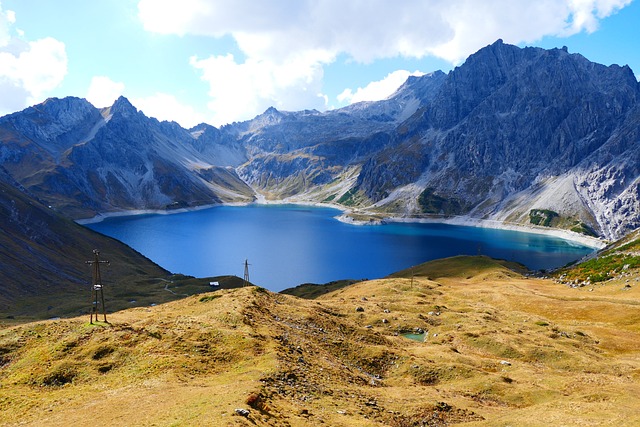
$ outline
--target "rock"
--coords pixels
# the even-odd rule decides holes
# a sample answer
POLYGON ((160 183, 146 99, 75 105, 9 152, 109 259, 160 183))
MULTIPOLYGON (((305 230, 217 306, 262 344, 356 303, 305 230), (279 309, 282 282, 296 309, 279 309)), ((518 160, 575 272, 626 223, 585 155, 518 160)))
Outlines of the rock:
POLYGON ((363 307, 359 306, 358 306, 355 311, 358 312, 363 312, 366 310, 363 307))
POLYGON ((250 411, 246 409, 242 408, 236 408, 234 412, 235 412, 235 414, 240 416, 247 417, 250 415, 250 411))

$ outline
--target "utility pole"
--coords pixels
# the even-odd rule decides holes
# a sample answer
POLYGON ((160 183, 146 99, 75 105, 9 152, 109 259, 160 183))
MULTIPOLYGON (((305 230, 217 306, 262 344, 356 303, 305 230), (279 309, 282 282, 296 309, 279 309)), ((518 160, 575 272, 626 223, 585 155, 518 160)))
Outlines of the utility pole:
POLYGON ((95 312, 95 320, 98 321, 98 304, 100 303, 102 307, 103 318, 105 323, 108 323, 106 317, 106 312, 104 300, 103 286, 101 278, 100 268, 100 264, 109 264, 109 261, 99 260, 99 251, 95 249, 93 250, 94 256, 94 260, 90 261, 86 261, 86 264, 92 265, 92 306, 90 320, 90 324, 93 324, 94 314, 95 312))
POLYGON ((414 266, 411 266, 411 289, 413 289, 414 279, 414 266))
POLYGON ((246 286, 248 286, 250 284, 249 275, 249 264, 247 259, 245 259, 244 268, 244 272, 243 287, 246 286))

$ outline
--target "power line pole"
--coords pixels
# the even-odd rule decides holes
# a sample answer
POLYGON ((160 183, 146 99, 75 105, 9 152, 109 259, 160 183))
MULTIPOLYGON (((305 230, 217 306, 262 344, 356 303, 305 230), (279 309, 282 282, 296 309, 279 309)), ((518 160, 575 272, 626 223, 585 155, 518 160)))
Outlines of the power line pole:
POLYGON ((244 272, 243 287, 246 286, 248 286, 250 284, 249 273, 249 264, 247 259, 245 259, 244 268, 244 272))
POLYGON ((99 260, 99 251, 95 249, 93 250, 94 256, 94 261, 86 261, 86 264, 92 265, 92 306, 90 318, 90 324, 93 324, 94 315, 95 313, 95 320, 98 321, 98 304, 101 303, 104 322, 107 323, 103 289, 100 270, 100 264, 109 264, 109 261, 99 260))
POLYGON ((413 289, 414 279, 414 266, 411 266, 411 289, 413 289))

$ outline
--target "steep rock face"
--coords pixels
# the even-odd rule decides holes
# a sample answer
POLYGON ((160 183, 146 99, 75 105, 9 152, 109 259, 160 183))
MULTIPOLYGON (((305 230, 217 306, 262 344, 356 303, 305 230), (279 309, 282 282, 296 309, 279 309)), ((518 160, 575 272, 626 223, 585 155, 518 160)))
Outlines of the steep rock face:
POLYGON ((321 113, 317 111, 283 112, 270 108, 261 115, 250 121, 236 126, 234 131, 242 137, 243 143, 251 154, 249 161, 241 168, 240 173, 247 182, 261 190, 282 197, 288 197, 316 185, 323 185, 338 177, 355 164, 360 164, 373 154, 383 149, 391 140, 389 134, 402 121, 413 114, 423 104, 433 98, 447 76, 439 71, 420 77, 411 77, 387 100, 375 102, 362 102, 340 109, 321 113))
POLYGON ((23 111, 0 118, 0 138, 3 142, 0 146, 0 163, 16 178, 21 179, 44 167, 50 167, 58 162, 65 151, 79 142, 95 128, 99 127, 105 122, 97 109, 83 99, 70 97, 63 99, 50 99, 36 106, 30 107, 23 111))
POLYGON ((640 106, 636 106, 630 113, 621 127, 600 147, 581 162, 575 173, 576 187, 581 195, 592 211, 605 236, 618 237, 640 227, 640 106))
POLYGON ((440 86, 446 81, 446 74, 441 71, 436 71, 419 77, 415 76, 410 76, 405 83, 398 88, 397 91, 386 100, 380 101, 359 102, 343 108, 338 111, 363 118, 371 121, 390 122, 401 122, 405 120, 418 110, 419 107, 433 100, 437 93, 440 86))
POLYGON ((247 161, 247 155, 245 147, 238 141, 234 135, 222 131, 208 124, 203 123, 189 130, 193 139, 191 143, 195 150, 212 165, 225 167, 226 166, 236 167, 247 161))
MULTIPOLYGON (((638 121, 630 115, 640 98, 637 82, 630 68, 615 66, 607 67, 589 62, 583 57, 561 49, 547 50, 532 48, 521 49, 498 42, 469 57, 467 62, 450 73, 437 96, 397 129, 394 147, 376 155, 364 165, 358 184, 359 188, 374 201, 380 201, 402 186, 419 181, 419 188, 432 188, 438 195, 462 200, 474 217, 498 217, 505 207, 502 203, 519 192, 527 190, 543 179, 573 170, 577 188, 586 182, 581 171, 586 167, 600 171, 611 168, 627 177, 624 189, 638 174, 613 157, 612 151, 637 154, 638 138, 631 130, 638 121)), ((595 197, 593 191, 580 193, 585 197, 584 209, 592 211, 593 224, 608 238, 619 234, 603 226, 603 214, 597 213, 607 197, 618 198, 612 192, 607 196, 595 197)), ((600 173, 591 173, 589 188, 599 187, 608 179, 600 173)), ((619 184, 625 180, 613 179, 619 184)))

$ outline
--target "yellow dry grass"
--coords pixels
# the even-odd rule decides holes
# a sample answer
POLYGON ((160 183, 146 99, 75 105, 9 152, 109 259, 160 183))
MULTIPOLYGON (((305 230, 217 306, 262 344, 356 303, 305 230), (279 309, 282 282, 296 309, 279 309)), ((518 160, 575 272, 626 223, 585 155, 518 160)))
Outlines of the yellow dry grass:
POLYGON ((86 319, 56 320, 0 329, 0 425, 62 425, 207 426, 440 426, 462 424, 466 426, 640 426, 640 289, 613 281, 591 288, 574 289, 546 280, 523 277, 501 263, 480 256, 436 261, 389 278, 355 284, 311 300, 275 294, 254 287, 221 291, 153 307, 127 310, 111 315, 110 324, 88 325, 86 319), (401 336, 418 328, 427 332, 423 343, 401 336), (249 410, 248 417, 235 414, 236 407, 249 410))

